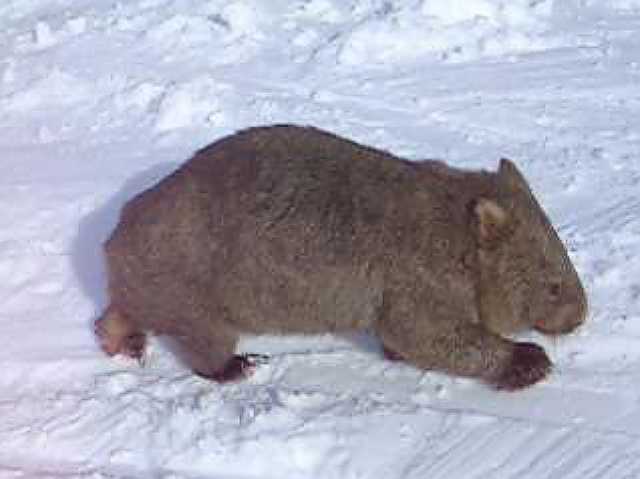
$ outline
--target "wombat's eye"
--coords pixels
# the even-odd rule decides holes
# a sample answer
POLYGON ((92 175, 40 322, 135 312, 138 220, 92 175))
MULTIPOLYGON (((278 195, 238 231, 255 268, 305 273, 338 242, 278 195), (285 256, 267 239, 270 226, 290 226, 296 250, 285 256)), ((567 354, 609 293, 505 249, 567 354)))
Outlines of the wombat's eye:
POLYGON ((559 282, 554 282, 549 285, 549 293, 553 298, 557 298, 560 296, 561 290, 561 286, 559 282))

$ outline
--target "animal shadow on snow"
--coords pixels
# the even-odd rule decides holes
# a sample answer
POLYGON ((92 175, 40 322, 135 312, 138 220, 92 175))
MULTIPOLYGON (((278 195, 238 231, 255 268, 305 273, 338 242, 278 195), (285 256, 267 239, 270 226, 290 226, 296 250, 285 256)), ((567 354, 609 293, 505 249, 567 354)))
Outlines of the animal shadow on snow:
POLYGON ((103 248, 104 244, 109 237, 119 221, 120 212, 125 203, 141 192, 152 186, 179 167, 179 163, 163 163, 153 166, 137 174, 131 178, 103 205, 83 218, 79 222, 78 232, 72 246, 72 260, 73 268, 83 291, 91 299, 95 306, 95 315, 88 319, 93 330, 93 322, 106 306, 108 302, 106 266, 103 248))

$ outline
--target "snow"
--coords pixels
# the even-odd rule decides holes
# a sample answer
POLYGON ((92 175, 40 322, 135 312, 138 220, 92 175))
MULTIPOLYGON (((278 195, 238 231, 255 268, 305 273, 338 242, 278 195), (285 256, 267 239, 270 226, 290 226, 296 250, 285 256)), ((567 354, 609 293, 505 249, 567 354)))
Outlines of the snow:
POLYGON ((640 2, 633 0, 272 0, 141 0, 121 2, 78 0, 7 0, 0 5, 0 283, 0 478, 279 478, 630 478, 640 476, 640 176, 638 119, 640 115, 640 2), (384 361, 372 338, 247 338, 242 349, 272 355, 246 382, 222 386, 195 377, 173 354, 169 341, 152 339, 144 365, 103 356, 92 335, 92 321, 106 304, 102 243, 116 223, 119 209, 127 199, 169 173, 196 149, 239 128, 275 122, 312 124, 413 159, 438 157, 460 167, 494 169, 500 156, 512 157, 523 169, 562 236, 585 283, 591 304, 588 322, 577 334, 555 341, 532 334, 522 336, 544 344, 557 366, 549 380, 516 394, 494 392, 480 383, 384 361))

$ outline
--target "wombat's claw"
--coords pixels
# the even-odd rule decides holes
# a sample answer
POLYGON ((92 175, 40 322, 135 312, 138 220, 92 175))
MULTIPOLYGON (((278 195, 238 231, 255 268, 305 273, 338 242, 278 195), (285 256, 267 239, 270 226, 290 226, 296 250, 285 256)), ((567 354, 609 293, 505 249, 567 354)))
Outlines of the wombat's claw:
POLYGON ((242 355, 241 355, 251 362, 255 365, 265 364, 269 362, 269 356, 264 354, 254 353, 247 353, 242 355))
POLYGON ((145 334, 133 334, 123 339, 119 352, 121 354, 125 355, 129 357, 138 360, 141 364, 143 361, 145 345, 145 334))
POLYGON ((552 369, 552 364, 543 348, 533 343, 516 343, 511 360, 510 364, 494 382, 494 386, 499 390, 514 391, 531 385, 545 378, 552 369))
POLYGON ((203 377, 214 380, 221 383, 239 380, 248 376, 253 372, 256 366, 256 362, 251 358, 255 355, 248 355, 235 355, 219 370, 209 374, 204 374, 198 373, 203 377))

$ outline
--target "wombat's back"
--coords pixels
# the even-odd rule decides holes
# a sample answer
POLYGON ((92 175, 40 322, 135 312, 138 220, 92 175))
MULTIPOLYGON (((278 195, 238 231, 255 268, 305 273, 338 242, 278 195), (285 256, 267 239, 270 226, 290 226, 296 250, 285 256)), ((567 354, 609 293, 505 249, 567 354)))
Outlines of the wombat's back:
POLYGON ((407 249, 415 246, 415 227, 421 213, 412 203, 420 187, 419 170, 415 164, 312 128, 277 126, 246 130, 204 148, 172 175, 130 201, 123 210, 120 223, 107 244, 111 294, 148 328, 160 331, 173 329, 180 318, 188 318, 189 328, 211 323, 212 317, 233 316, 229 321, 241 329, 253 332, 274 331, 320 332, 367 327, 373 321, 382 302, 383 265, 405 241, 407 249))

